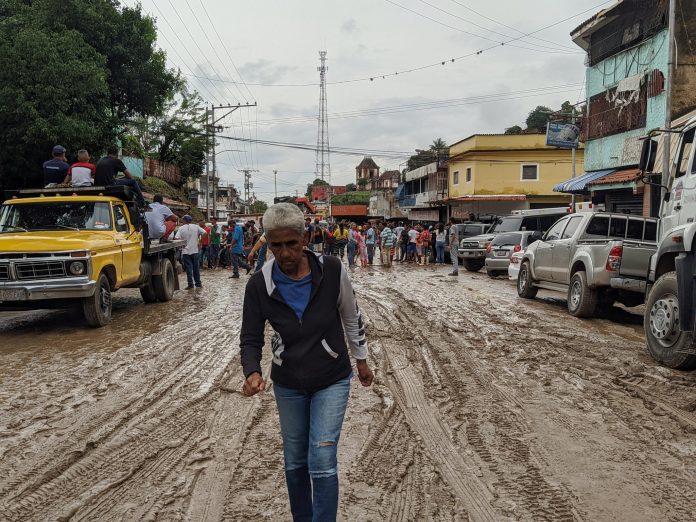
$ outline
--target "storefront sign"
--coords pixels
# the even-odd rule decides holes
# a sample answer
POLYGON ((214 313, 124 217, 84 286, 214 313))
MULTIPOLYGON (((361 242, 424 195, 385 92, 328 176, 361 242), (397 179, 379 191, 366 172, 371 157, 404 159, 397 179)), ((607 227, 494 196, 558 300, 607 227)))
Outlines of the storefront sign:
POLYGON ((552 122, 547 123, 546 145, 564 148, 578 148, 578 144, 580 132, 580 128, 575 124, 552 122))

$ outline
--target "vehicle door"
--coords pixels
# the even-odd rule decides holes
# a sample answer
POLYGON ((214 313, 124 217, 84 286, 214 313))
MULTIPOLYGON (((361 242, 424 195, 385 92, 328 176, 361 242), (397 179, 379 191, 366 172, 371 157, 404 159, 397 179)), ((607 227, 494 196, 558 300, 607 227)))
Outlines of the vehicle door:
POLYGON ((696 177, 694 161, 694 139, 696 127, 685 132, 681 137, 672 169, 673 177, 670 181, 670 188, 669 201, 663 201, 661 212, 662 219, 661 228, 661 236, 673 228, 681 224, 693 221, 696 214, 696 177))
POLYGON ((122 259, 121 277, 126 284, 134 281, 138 279, 140 275, 140 264, 142 251, 139 237, 129 220, 128 213, 123 204, 113 204, 116 237, 115 235, 116 242, 121 249, 122 259))
POLYGON ((552 280, 567 284, 569 283, 570 263, 575 242, 575 238, 584 216, 575 215, 567 219, 567 224, 560 237, 556 242, 553 249, 552 274, 552 280))
POLYGON ((552 281, 553 250, 560 238, 569 218, 563 218, 551 227, 544 236, 538 243, 534 252, 534 271, 536 279, 541 280, 552 281))

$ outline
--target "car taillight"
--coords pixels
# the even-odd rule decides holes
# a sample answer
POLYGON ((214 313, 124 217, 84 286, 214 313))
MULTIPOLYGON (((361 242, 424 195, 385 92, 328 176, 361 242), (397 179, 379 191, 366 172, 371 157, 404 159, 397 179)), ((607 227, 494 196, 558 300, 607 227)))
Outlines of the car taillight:
POLYGON ((520 260, 518 257, 514 256, 513 255, 510 259, 510 263, 515 264, 519 264, 520 260))
POLYGON ((489 243, 486 247, 486 253, 490 253, 491 251, 491 246, 489 243))
POLYGON ((520 246, 519 244, 514 246, 514 250, 512 251, 516 252, 520 252, 522 249, 521 244, 520 246))
POLYGON ((615 246, 611 248, 606 264, 606 270, 608 271, 615 272, 619 271, 621 263, 622 254, 623 248, 620 246, 615 246))

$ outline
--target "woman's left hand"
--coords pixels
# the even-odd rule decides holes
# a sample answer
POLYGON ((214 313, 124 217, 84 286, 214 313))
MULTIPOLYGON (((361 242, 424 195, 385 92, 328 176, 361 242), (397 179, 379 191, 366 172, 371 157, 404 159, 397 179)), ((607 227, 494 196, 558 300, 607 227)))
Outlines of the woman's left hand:
POLYGON ((359 380, 364 387, 368 387, 372 384, 374 377, 372 370, 368 366, 366 360, 357 360, 356 366, 358 371, 359 380))

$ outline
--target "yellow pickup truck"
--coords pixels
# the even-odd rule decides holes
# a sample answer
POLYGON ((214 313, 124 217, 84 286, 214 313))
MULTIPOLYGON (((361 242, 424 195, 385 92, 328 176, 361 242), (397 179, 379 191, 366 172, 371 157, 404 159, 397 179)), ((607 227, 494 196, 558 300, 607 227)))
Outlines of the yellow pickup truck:
POLYGON ((31 189, 8 192, 9 198, 0 207, 0 310, 61 308, 79 304, 87 323, 94 327, 104 326, 112 319, 112 293, 121 288, 138 288, 145 303, 170 301, 179 286, 175 255, 176 249, 183 245, 183 241, 157 243, 145 239, 143 231, 144 219, 130 189, 126 187, 106 187, 31 189))

